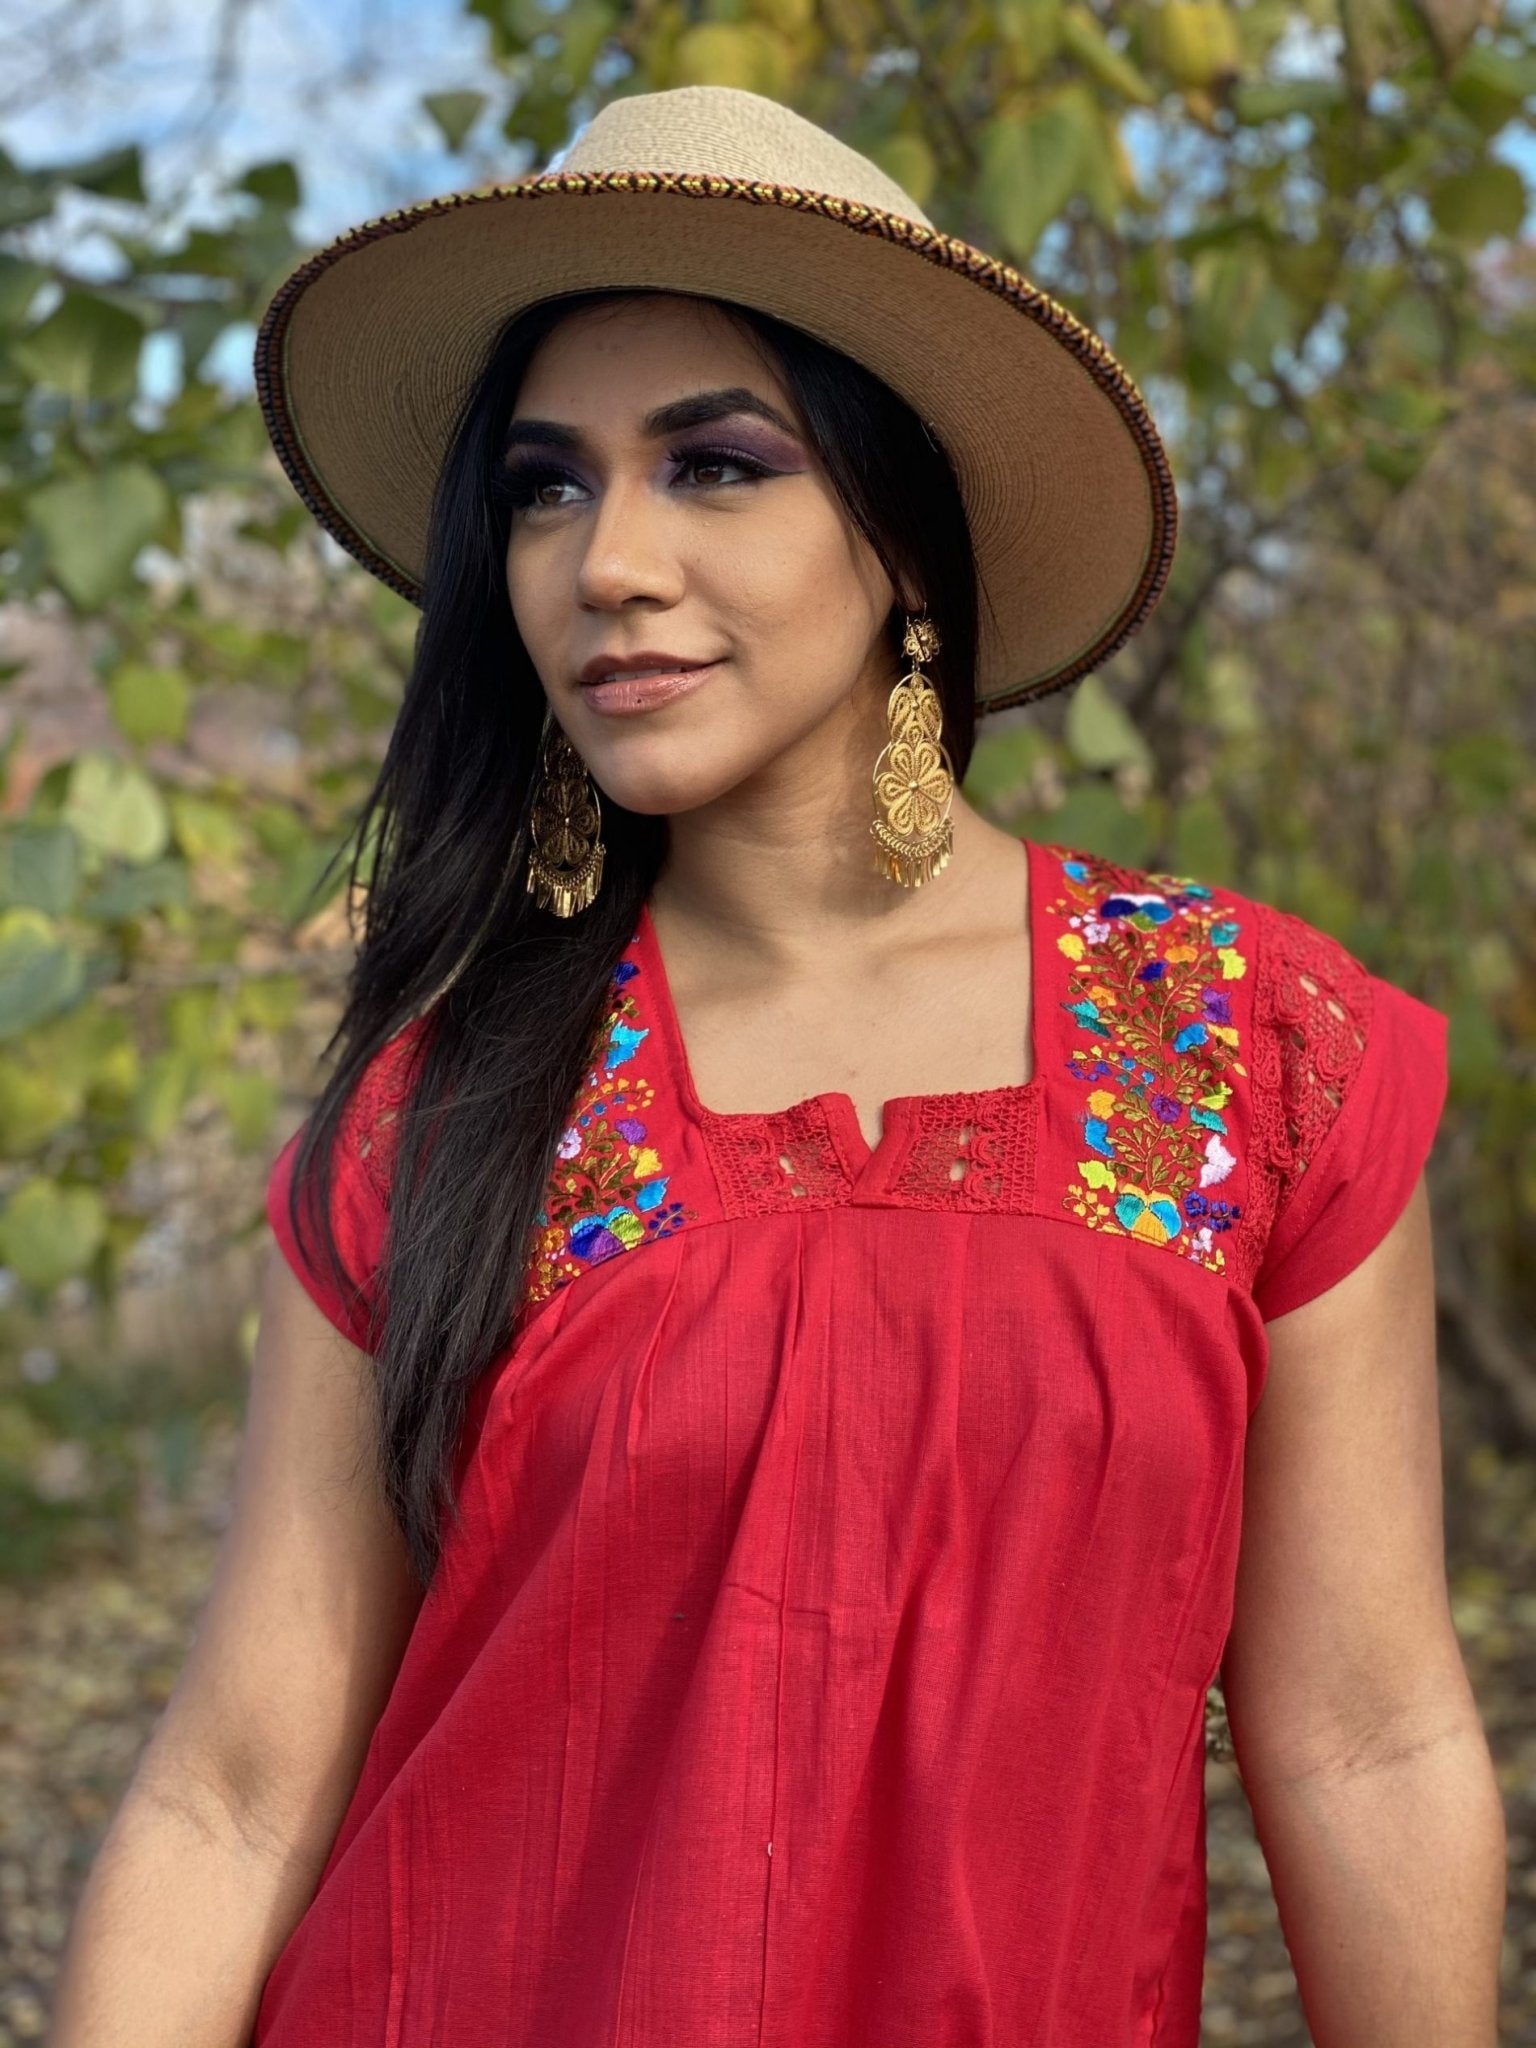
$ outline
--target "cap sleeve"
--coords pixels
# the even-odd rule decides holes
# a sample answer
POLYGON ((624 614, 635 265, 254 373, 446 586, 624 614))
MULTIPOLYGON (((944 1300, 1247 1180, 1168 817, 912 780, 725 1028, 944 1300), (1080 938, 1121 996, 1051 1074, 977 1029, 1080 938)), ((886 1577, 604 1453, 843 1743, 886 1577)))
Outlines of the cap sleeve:
POLYGON ((417 1019, 392 1038, 368 1063, 343 1112, 333 1150, 329 1218, 344 1273, 333 1273, 319 1232, 318 1179, 299 1193, 299 1228, 296 1232, 289 1206, 299 1148, 312 1117, 301 1124, 280 1150, 268 1176, 265 1204, 267 1218, 280 1252, 314 1302, 339 1331, 362 1350, 373 1348, 376 1282, 386 1249, 395 1126, 408 1089, 421 1022, 417 1019))
POLYGON ((1448 1088, 1448 1017, 1425 1002, 1367 970, 1340 942, 1287 912, 1262 905, 1260 923, 1265 1013, 1259 1020, 1261 1067, 1256 1094, 1264 1151, 1275 1173, 1275 1207, 1252 1286, 1253 1299, 1266 1322, 1312 1300, 1354 1270, 1385 1237, 1406 1206, 1434 1144, 1448 1088))

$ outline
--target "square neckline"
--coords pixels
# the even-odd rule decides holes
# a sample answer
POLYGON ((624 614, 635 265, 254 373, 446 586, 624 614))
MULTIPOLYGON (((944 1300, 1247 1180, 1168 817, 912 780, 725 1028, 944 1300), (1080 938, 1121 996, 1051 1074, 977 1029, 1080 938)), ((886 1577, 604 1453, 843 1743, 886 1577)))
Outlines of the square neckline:
POLYGON ((698 1092, 660 941, 651 914, 649 898, 643 900, 636 938, 650 966, 654 1005, 667 1039, 672 1064, 685 1105, 702 1127, 728 1132, 760 1127, 764 1122, 798 1118, 819 1112, 826 1116, 838 1134, 851 1170, 862 1179, 906 1136, 926 1108, 941 1104, 963 1107, 1032 1102, 1043 1085, 1037 949, 1039 866, 1035 841, 1018 834, 1016 841, 1025 851, 1026 903, 1022 937, 1030 957, 1030 1012, 1025 1038, 1031 1068, 1028 1080, 975 1089, 907 1092, 886 1098, 880 1106, 880 1137, 872 1146, 863 1128, 853 1096, 845 1090, 820 1090, 781 1107, 762 1111, 719 1111, 704 1104, 698 1092))

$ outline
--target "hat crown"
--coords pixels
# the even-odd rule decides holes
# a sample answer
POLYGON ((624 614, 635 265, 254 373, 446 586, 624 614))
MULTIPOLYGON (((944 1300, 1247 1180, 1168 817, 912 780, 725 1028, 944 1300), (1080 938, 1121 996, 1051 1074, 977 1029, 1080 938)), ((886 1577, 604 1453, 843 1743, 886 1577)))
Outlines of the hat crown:
POLYGON ((748 90, 729 86, 693 85, 619 97, 600 109, 557 164, 560 171, 604 173, 621 170, 672 171, 778 184, 829 194, 906 218, 932 231, 933 224, 911 196, 872 160, 784 104, 748 90))

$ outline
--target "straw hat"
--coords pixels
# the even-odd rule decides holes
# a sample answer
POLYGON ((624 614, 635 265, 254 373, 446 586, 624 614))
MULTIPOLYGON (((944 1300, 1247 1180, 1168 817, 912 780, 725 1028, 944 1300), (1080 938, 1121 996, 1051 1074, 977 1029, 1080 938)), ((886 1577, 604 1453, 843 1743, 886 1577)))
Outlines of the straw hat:
POLYGON ((1178 514, 1165 448, 1137 386, 1099 336, 1008 264, 936 229, 909 195, 869 159, 784 105, 736 87, 690 86, 617 98, 576 138, 558 171, 433 199, 356 226, 303 263, 274 295, 254 349, 257 392, 274 448, 305 505, 342 545, 389 586, 419 604, 431 499, 457 410, 502 325, 541 298, 579 289, 646 287, 709 295, 767 310, 861 361, 927 420, 955 470, 967 512, 979 579, 978 710, 992 711, 1066 686, 1100 664, 1144 623, 1169 577, 1178 514))

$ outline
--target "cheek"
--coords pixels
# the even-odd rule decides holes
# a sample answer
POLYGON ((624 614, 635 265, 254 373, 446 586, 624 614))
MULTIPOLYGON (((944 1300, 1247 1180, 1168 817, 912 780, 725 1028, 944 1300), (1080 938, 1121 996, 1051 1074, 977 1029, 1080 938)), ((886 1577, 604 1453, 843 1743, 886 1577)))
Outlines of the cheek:
POLYGON ((881 571, 855 553, 846 524, 832 513, 818 492, 810 491, 773 519, 718 546, 698 569, 702 584, 712 585, 718 605, 733 614, 741 633, 741 650, 752 669, 765 668, 777 686, 793 690, 801 679, 811 691, 847 687, 850 667, 858 668, 887 608, 880 597, 881 571))

